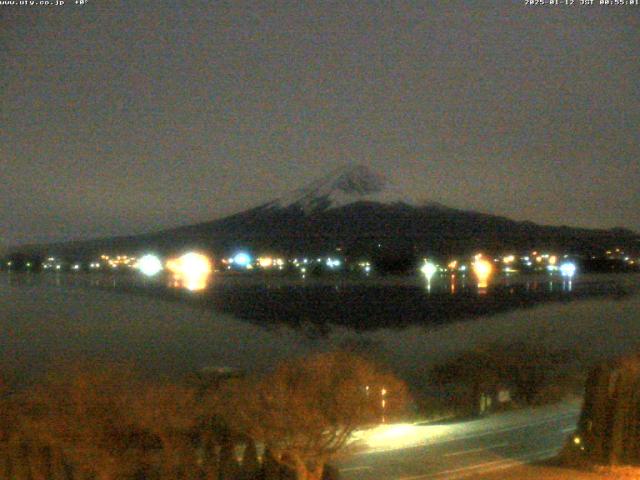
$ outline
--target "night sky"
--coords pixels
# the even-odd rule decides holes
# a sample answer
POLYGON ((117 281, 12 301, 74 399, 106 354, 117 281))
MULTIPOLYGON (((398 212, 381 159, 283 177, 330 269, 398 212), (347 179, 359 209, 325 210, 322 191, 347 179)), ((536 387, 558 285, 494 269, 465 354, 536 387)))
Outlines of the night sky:
POLYGON ((522 1, 287 2, 91 1, 81 8, 68 1, 65 7, 0 7, 0 240, 12 244, 134 233, 214 219, 273 199, 348 162, 362 163, 386 175, 412 197, 543 223, 607 228, 621 226, 640 231, 640 6, 584 6, 530 7, 522 1))

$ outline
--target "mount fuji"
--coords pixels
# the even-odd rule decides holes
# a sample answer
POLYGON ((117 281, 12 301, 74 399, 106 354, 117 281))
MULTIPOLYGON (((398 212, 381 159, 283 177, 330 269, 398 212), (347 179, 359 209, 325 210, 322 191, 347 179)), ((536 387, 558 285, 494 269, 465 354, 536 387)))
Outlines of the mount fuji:
MULTIPOLYGON (((349 165, 288 194, 254 208, 213 221, 141 235, 47 245, 46 251, 70 255, 93 255, 105 251, 154 251, 171 253, 187 248, 199 248, 212 251, 216 256, 229 254, 239 248, 250 249, 256 253, 269 252, 289 255, 306 254, 325 254, 338 249, 346 255, 374 255, 459 254, 482 250, 495 251, 541 249, 551 249, 587 254, 600 254, 607 249, 618 247, 637 252, 640 248, 640 235, 625 229, 602 230, 542 225, 511 220, 505 217, 451 208, 437 203, 419 203, 405 194, 380 174, 363 165, 349 165)), ((32 246, 34 250, 45 252, 45 246, 32 246)))
POLYGON ((356 165, 338 169, 325 176, 266 205, 273 208, 293 208, 298 209, 307 214, 344 206, 358 202, 370 202, 386 204, 416 204, 413 200, 407 197, 383 175, 374 171, 364 165, 356 165))

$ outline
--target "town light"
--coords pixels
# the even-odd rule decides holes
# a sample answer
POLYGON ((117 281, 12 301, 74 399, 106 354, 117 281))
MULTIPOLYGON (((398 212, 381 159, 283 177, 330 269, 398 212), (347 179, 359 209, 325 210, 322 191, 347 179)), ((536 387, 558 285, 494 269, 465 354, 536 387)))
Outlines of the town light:
POLYGON ((435 264, 426 260, 425 260, 420 270, 423 275, 424 275, 428 282, 430 282, 433 275, 437 272, 438 268, 435 264))
POLYGON ((248 253, 244 252, 238 252, 233 258, 233 263, 246 268, 251 264, 252 260, 251 256, 248 253))
POLYGON ((493 270, 493 266, 488 260, 484 259, 479 255, 476 255, 475 260, 472 265, 473 271, 478 281, 478 288, 486 288, 488 285, 488 281, 491 275, 493 270))
POLYGON ((274 260, 270 257, 260 257, 259 259, 258 257, 258 262, 259 266, 263 268, 267 268, 271 267, 274 263, 274 260))
POLYGON ((431 289, 431 280, 434 274, 438 271, 438 267, 434 263, 430 262, 425 259, 423 264, 420 270, 423 275, 427 281, 427 288, 429 292, 431 289))
POLYGON ((207 285, 208 278, 212 271, 212 265, 210 259, 206 256, 202 254, 194 252, 189 252, 178 258, 167 261, 166 268, 173 274, 174 280, 188 290, 195 291, 204 289, 207 285))
POLYGON ((147 254, 140 258, 137 264, 138 270, 143 274, 150 277, 154 276, 164 269, 161 260, 155 255, 151 254, 147 254))
POLYGON ((574 263, 570 262, 566 262, 562 264, 561 263, 560 269, 561 275, 570 279, 573 277, 576 271, 576 266, 574 263))
POLYGON ((326 259, 326 266, 332 269, 340 267, 341 263, 341 261, 337 259, 334 259, 330 257, 326 259))

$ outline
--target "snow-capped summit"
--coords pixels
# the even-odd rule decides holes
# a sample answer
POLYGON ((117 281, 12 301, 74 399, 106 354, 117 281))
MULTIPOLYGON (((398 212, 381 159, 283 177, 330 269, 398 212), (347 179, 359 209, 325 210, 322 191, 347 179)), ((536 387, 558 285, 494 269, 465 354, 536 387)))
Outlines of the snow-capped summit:
POLYGON ((344 206, 354 202, 365 201, 384 203, 402 203, 413 204, 411 200, 402 195, 398 188, 394 185, 383 175, 364 165, 351 165, 336 170, 325 176, 270 203, 269 206, 284 208, 296 207, 307 213, 344 206))
POLYGON ((383 191, 388 182, 384 176, 375 172, 363 165, 356 165, 354 167, 344 170, 336 179, 333 183, 334 188, 346 194, 355 195, 366 195, 378 193, 383 191))
POLYGON ((323 255, 339 246, 353 257, 380 258, 412 258, 416 252, 435 252, 444 255, 481 251, 524 251, 536 248, 562 249, 573 252, 600 252, 613 244, 632 251, 639 245, 640 235, 626 230, 591 230, 557 226, 542 226, 529 222, 519 222, 504 217, 452 208, 433 202, 417 202, 382 175, 365 166, 351 165, 334 171, 300 189, 272 201, 229 216, 198 224, 184 226, 149 234, 46 246, 41 255, 54 251, 73 257, 80 255, 97 255, 105 251, 147 251, 152 249, 170 254, 193 248, 214 252, 235 252, 240 246, 257 252, 287 252, 292 255, 323 255))

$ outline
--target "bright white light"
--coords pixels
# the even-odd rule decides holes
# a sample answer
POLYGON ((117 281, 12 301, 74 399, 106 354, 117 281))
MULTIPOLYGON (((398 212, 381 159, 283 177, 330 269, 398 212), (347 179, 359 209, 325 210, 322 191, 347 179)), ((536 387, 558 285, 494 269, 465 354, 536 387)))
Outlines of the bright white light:
POLYGON ((401 424, 379 425, 373 428, 354 432, 350 440, 352 444, 363 447, 368 451, 379 451, 377 452, 397 450, 429 444, 440 438, 445 438, 450 435, 452 428, 447 425, 438 425, 418 426, 406 423, 401 424))
POLYGON ((437 272, 438 268, 436 265, 430 262, 425 260, 424 264, 423 265, 420 270, 427 280, 428 281, 430 281, 434 274, 437 272))
POLYGON ((181 257, 180 258, 181 267, 183 272, 188 272, 191 274, 196 275, 207 274, 211 272, 211 267, 209 259, 205 256, 201 254, 193 252, 189 252, 181 257))
POLYGON ((238 265, 244 267, 246 267, 251 263, 252 259, 250 255, 248 253, 244 252, 238 252, 233 258, 233 262, 238 265))
POLYGON ((147 254, 140 258, 137 265, 138 270, 146 276, 150 277, 155 275, 164 269, 161 260, 155 255, 151 254, 147 254))
POLYGON ((573 277, 576 271, 576 267, 574 263, 568 262, 564 263, 560 266, 560 268, 561 276, 570 278, 573 277))
POLYGON ((336 268, 340 266, 341 264, 340 260, 331 258, 327 258, 326 263, 326 265, 330 268, 336 268))

